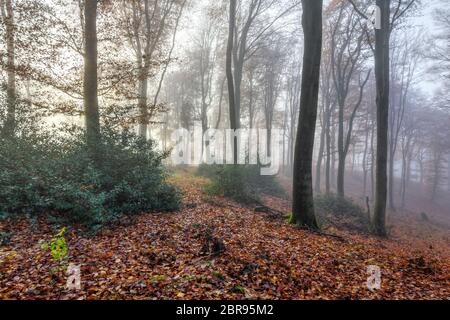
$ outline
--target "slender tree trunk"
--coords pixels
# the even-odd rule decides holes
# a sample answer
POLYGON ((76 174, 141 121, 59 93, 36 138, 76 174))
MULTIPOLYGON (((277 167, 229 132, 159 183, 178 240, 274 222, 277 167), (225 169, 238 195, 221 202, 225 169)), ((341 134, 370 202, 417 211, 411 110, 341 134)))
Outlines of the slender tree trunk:
POLYGON ((344 153, 344 106, 340 101, 338 108, 338 161, 337 184, 337 193, 339 197, 344 197, 344 184, 345 166, 345 162, 346 156, 344 153))
POLYGON ((405 201, 406 185, 407 181, 408 161, 408 151, 409 153, 408 146, 409 142, 407 142, 407 144, 404 148, 403 152, 402 153, 402 162, 401 183, 400 193, 401 197, 401 208, 405 208, 405 201))
POLYGON ((388 128, 389 106, 389 72, 390 68, 389 64, 390 16, 390 0, 377 0, 376 3, 381 12, 381 29, 375 30, 375 65, 377 92, 377 97, 376 101, 377 107, 377 143, 376 166, 376 181, 375 204, 372 224, 375 234, 382 236, 386 236, 386 211, 387 189, 387 164, 388 142, 388 128))
MULTIPOLYGON (((238 128, 237 116, 235 100, 235 92, 233 75, 232 64, 233 49, 234 37, 234 33, 236 21, 236 0, 230 0, 229 19, 229 28, 227 49, 226 56, 226 71, 228 87, 229 101, 229 111, 230 121, 230 129, 237 130, 238 128)), ((238 154, 237 137, 234 140, 234 164, 238 163, 238 154)))
POLYGON ((333 185, 335 186, 336 180, 336 126, 334 121, 335 117, 333 116, 331 123, 331 180, 333 185))
POLYGON ((2 135, 5 137, 13 137, 16 126, 16 86, 15 63, 15 41, 14 18, 14 13, 12 4, 12 0, 5 0, 0 2, 2 16, 5 26, 5 35, 7 62, 7 104, 7 112, 2 135))
POLYGON ((367 193, 367 157, 369 145, 369 119, 370 115, 368 111, 367 115, 366 122, 364 146, 364 150, 362 162, 363 176, 363 196, 365 197, 367 196, 366 191, 367 193))
POLYGON ((139 89, 138 108, 140 113, 139 124, 139 136, 146 139, 148 132, 148 110, 147 106, 148 96, 148 83, 147 72, 143 66, 139 82, 139 89))
POLYGON ((327 193, 328 195, 331 191, 330 171, 331 157, 331 136, 330 132, 331 120, 331 110, 328 110, 328 112, 326 124, 326 150, 327 148, 326 157, 325 180, 326 195, 327 193))
POLYGON ((375 196, 375 146, 374 142, 375 138, 375 125, 376 124, 372 123, 371 137, 370 148, 370 152, 371 156, 370 161, 370 168, 371 188, 371 196, 373 200, 375 196))
POLYGON ((234 81, 235 85, 234 86, 235 106, 236 118, 236 124, 237 128, 240 128, 240 121, 241 99, 241 91, 243 67, 243 63, 235 63, 234 70, 234 81))
POLYGON ((422 190, 424 186, 424 164, 422 159, 419 159, 419 163, 420 179, 420 183, 422 190))
POLYGON ((218 116, 216 122, 215 129, 219 129, 220 124, 222 116, 222 106, 224 93, 224 89, 226 78, 227 77, 224 77, 221 84, 220 95, 219 101, 218 116))
POLYGON ((323 157, 325 145, 325 133, 326 111, 326 107, 324 104, 322 112, 322 126, 321 130, 320 139, 319 149, 317 163, 316 167, 315 184, 315 189, 314 189, 316 193, 320 193, 321 179, 321 173, 323 157))
MULTIPOLYGON (((393 146, 388 148, 390 149, 389 153, 389 159, 388 164, 389 162, 388 172, 389 170, 388 179, 388 204, 390 209, 394 211, 395 211, 394 192, 394 181, 395 177, 394 175, 395 155, 395 151, 393 151, 393 146)), ((392 139, 390 144, 393 143, 392 139)))
POLYGON ((293 186, 293 199, 292 222, 299 225, 305 225, 311 228, 318 228, 318 226, 315 215, 313 194, 312 177, 312 164, 315 130, 317 114, 322 43, 322 12, 323 0, 302 0, 303 8, 303 15, 302 20, 304 36, 304 51, 301 93, 300 112, 297 133, 295 152, 293 186))
POLYGON ((87 138, 88 146, 94 153, 100 141, 100 127, 98 103, 97 88, 97 32, 96 28, 97 12, 97 0, 85 0, 85 31, 84 82, 84 96, 85 118, 87 138))
POLYGON ((286 173, 286 135, 287 123, 288 105, 288 101, 286 98, 285 106, 283 124, 283 138, 282 145, 283 143, 282 152, 282 161, 283 173, 286 173))
POLYGON ((410 150, 407 161, 407 165, 406 180, 406 186, 408 186, 411 180, 411 169, 412 157, 412 153, 414 148, 414 144, 411 148, 411 152, 410 150))
POLYGON ((249 128, 251 129, 253 128, 254 116, 253 96, 253 71, 250 72, 249 81, 250 85, 249 96, 249 128))
POLYGON ((435 152, 434 150, 433 169, 432 189, 431 192, 431 200, 433 203, 436 199, 439 189, 441 175, 440 168, 442 160, 442 151, 438 150, 436 150, 435 152))
POLYGON ((356 165, 356 143, 353 143, 352 146, 352 155, 351 172, 353 176, 354 173, 354 169, 356 165))

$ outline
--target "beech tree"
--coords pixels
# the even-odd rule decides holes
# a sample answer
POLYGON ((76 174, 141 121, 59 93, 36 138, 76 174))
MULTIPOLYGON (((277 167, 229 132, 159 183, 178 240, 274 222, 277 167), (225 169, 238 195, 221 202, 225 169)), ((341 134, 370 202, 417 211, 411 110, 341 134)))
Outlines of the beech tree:
POLYGON ((32 81, 36 73, 35 68, 52 51, 47 45, 48 40, 46 38, 48 34, 49 24, 47 17, 50 8, 47 4, 43 4, 36 0, 0 0, 0 38, 1 36, 0 47, 1 56, 0 63, 0 70, 5 73, 4 90, 6 91, 4 117, 0 123, 0 136, 12 138, 17 133, 18 125, 22 117, 28 116, 38 109, 33 106, 31 100, 31 93, 32 81), (34 19, 30 21, 29 16, 33 16, 34 19), (21 108, 22 105, 26 105, 26 108, 21 108))
POLYGON ((352 11, 348 12, 348 3, 343 2, 337 6, 337 17, 335 21, 331 35, 331 42, 330 46, 331 54, 331 72, 337 98, 338 112, 338 160, 337 191, 338 195, 344 197, 344 182, 346 158, 349 150, 351 139, 353 124, 356 114, 361 103, 364 87, 368 80, 370 73, 365 76, 361 75, 361 58, 364 58, 363 53, 363 40, 365 35, 361 28, 361 17, 352 11), (351 109, 346 132, 344 132, 345 122, 344 116, 351 83, 359 70, 359 84, 360 98, 351 109), (361 76, 365 78, 365 80, 361 80, 361 76))
POLYGON ((155 69, 163 64, 164 57, 170 60, 172 51, 173 50, 169 50, 169 56, 165 57, 161 54, 165 45, 170 29, 175 35, 180 17, 185 5, 186 1, 170 0, 157 1, 147 0, 141 1, 134 0, 130 1, 123 1, 122 6, 123 16, 122 18, 126 33, 126 37, 134 53, 136 70, 133 82, 137 81, 137 94, 134 95, 137 101, 137 118, 139 125, 139 135, 146 138, 148 134, 148 127, 152 118, 160 109, 155 100, 149 99, 149 78, 155 77, 155 69))
MULTIPOLYGON (((421 35, 413 32, 411 36, 405 33, 401 35, 394 33, 391 48, 391 66, 390 85, 391 89, 390 94, 389 133, 389 168, 388 203, 390 209, 395 210, 394 191, 394 185, 395 177, 394 173, 395 159, 400 133, 407 110, 405 110, 410 103, 408 100, 413 82, 416 78, 417 70, 421 54, 420 50, 421 35)), ((405 147, 409 145, 407 141, 405 147)))
MULTIPOLYGON (((377 115, 376 178, 375 189, 375 202, 374 211, 372 219, 372 225, 374 233, 380 236, 386 236, 386 216, 387 194, 387 181, 388 183, 387 171, 389 116, 390 73, 390 38, 392 30, 409 9, 415 4, 415 0, 404 2, 400 0, 395 1, 393 13, 391 18, 391 0, 376 0, 377 11, 379 9, 380 24, 375 31, 375 46, 374 50, 375 60, 376 93, 377 115)), ((353 0, 349 0, 352 4, 355 10, 363 17, 368 20, 368 18, 353 0)))
POLYGON ((2 21, 5 25, 5 37, 7 56, 7 112, 5 121, 2 132, 3 136, 7 137, 11 137, 14 135, 15 125, 16 101, 16 85, 15 62, 15 40, 14 13, 12 0, 0 0, 0 6, 2 21))
POLYGON ((85 63, 84 68, 84 99, 85 117, 87 140, 89 147, 93 152, 98 145, 100 137, 100 124, 98 102, 98 95, 97 90, 98 86, 97 81, 97 28, 97 0, 86 0, 84 12, 85 14, 85 38, 85 50, 84 59, 85 63))
POLYGON ((322 53, 322 20, 323 0, 302 0, 303 11, 302 22, 304 37, 304 49, 302 79, 300 105, 300 111, 298 124, 294 159, 293 192, 292 224, 304 225, 315 229, 319 227, 315 216, 313 193, 312 176, 312 161, 313 153, 318 101, 321 57, 322 53))

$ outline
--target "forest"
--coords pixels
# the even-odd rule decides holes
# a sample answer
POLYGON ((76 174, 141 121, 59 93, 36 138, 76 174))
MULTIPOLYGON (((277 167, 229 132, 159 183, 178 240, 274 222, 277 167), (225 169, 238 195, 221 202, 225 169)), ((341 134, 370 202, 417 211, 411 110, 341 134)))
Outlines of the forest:
POLYGON ((0 0, 0 300, 449 300, 450 291, 450 2, 439 0, 0 0))

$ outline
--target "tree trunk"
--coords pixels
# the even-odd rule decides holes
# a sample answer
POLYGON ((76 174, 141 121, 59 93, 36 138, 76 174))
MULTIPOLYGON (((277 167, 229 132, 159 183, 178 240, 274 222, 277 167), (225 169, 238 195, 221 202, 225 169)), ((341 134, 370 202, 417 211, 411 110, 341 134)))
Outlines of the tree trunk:
POLYGON ((331 166, 330 170, 331 174, 331 181, 334 186, 335 186, 336 180, 336 166, 335 168, 336 162, 336 127, 334 122, 335 118, 334 115, 331 122, 331 166))
POLYGON ((344 197, 344 184, 345 164, 346 156, 344 153, 344 105, 340 102, 338 106, 338 161, 337 184, 337 193, 339 197, 344 197))
MULTIPOLYGON (((395 151, 393 150, 393 146, 389 146, 389 159, 388 164, 389 162, 388 172, 389 170, 388 179, 388 200, 389 208, 394 211, 395 211, 394 192, 394 180, 395 176, 394 175, 395 155, 395 151)), ((392 138, 391 141, 390 145, 393 143, 392 138)))
POLYGON ((241 91, 243 67, 243 63, 236 63, 234 67, 234 84, 235 82, 234 91, 235 102, 236 123, 236 127, 240 129, 240 121, 241 99, 241 91))
POLYGON ((368 111, 366 121, 365 132, 364 149, 362 162, 363 176, 363 196, 365 197, 368 195, 366 194, 367 188, 367 157, 369 145, 369 122, 370 114, 368 111))
POLYGON ((375 204, 372 224, 375 234, 382 236, 386 236, 386 229, 385 225, 386 215, 387 181, 387 164, 388 142, 388 127, 389 105, 389 72, 390 68, 389 64, 390 16, 390 0, 377 0, 376 3, 381 12, 381 28, 375 31, 375 67, 376 77, 377 97, 376 101, 377 107, 377 143, 376 166, 376 179, 375 204))
POLYGON ((299 225, 305 225, 311 228, 318 228, 318 226, 315 215, 313 194, 312 177, 312 162, 318 101, 320 71, 322 42, 322 0, 302 0, 303 10, 302 22, 304 35, 304 48, 300 111, 295 150, 293 186, 293 199, 292 222, 299 225))
MULTIPOLYGON (((253 76, 253 71, 250 72, 249 81, 250 85, 249 96, 249 107, 248 105, 249 111, 249 128, 252 129, 253 127, 254 118, 255 114, 254 114, 253 97, 253 76)), ((286 112, 287 114, 287 111, 286 112)))
POLYGON ((373 200, 375 196, 375 172, 374 174, 375 168, 375 150, 374 146, 375 134, 375 125, 372 121, 371 137, 370 148, 370 156, 371 154, 370 161, 370 167, 371 187, 371 196, 373 200))
POLYGON ((97 91, 97 32, 96 28, 97 12, 97 0, 87 0, 85 3, 85 50, 84 63, 84 97, 85 119, 88 146, 91 151, 95 151, 98 145, 100 138, 100 128, 97 91))
POLYGON ((420 179, 420 183, 422 190, 424 186, 424 164, 422 159, 419 159, 419 163, 420 179))
POLYGON ((322 167, 323 155, 325 146, 325 126, 327 114, 326 108, 327 108, 324 104, 322 112, 322 125, 320 139, 319 149, 317 163, 316 167, 315 186, 315 191, 316 193, 320 193, 321 180, 321 171, 322 167))
POLYGON ((409 142, 407 142, 407 145, 403 147, 402 154, 402 161, 401 182, 400 190, 401 202, 401 208, 405 208, 405 203, 406 183, 407 179, 408 163, 408 151, 409 153, 408 146, 409 142))
POLYGON ((224 89, 226 78, 225 76, 222 81, 220 92, 219 104, 218 111, 218 116, 216 122, 215 128, 216 130, 219 129, 220 124, 222 116, 222 105, 223 101, 224 89))
MULTIPOLYGON (((236 23, 236 0, 230 0, 230 19, 228 27, 228 40, 227 49, 226 64, 226 68, 228 87, 228 101, 230 108, 230 129, 235 130, 239 129, 238 128, 236 108, 236 103, 234 87, 233 70, 232 61, 233 63, 233 52, 234 34, 234 30, 236 23)), ((237 138, 235 138, 233 143, 234 147, 234 164, 237 164, 238 160, 238 153, 237 138)))
POLYGON ((12 5, 12 0, 5 0, 0 2, 2 16, 5 26, 5 35, 7 62, 7 112, 2 135, 5 137, 13 137, 16 126, 16 86, 15 63, 15 45, 14 22, 14 13, 12 5))
POLYGON ((139 122, 139 136, 145 139, 147 138, 148 128, 148 110, 147 106, 148 96, 148 83, 147 72, 143 66, 141 73, 139 83, 139 89, 138 108, 140 113, 139 122))
POLYGON ((331 191, 330 171, 331 157, 331 136, 330 132, 331 120, 331 110, 328 110, 328 112, 326 124, 326 150, 327 148, 326 157, 325 180, 326 195, 327 193, 328 195, 331 191))
POLYGON ((433 168, 432 188, 431 193, 431 201, 434 202, 437 196, 439 189, 441 174, 441 169, 440 171, 442 159, 442 151, 440 150, 436 150, 434 151, 433 168))
MULTIPOLYGON (((286 173, 286 135, 288 111, 288 101, 286 98, 285 105, 284 115, 283 124, 283 137, 282 146, 283 144, 282 151, 282 163, 283 173, 287 174, 286 173)), ((250 128, 251 130, 251 125, 250 128)))
MULTIPOLYGON (((229 19, 229 28, 227 48, 226 57, 226 72, 227 78, 229 99, 229 103, 230 129, 234 130, 238 130, 237 115, 235 101, 235 92, 233 75, 232 64, 233 47, 234 39, 234 33, 236 21, 236 0, 230 0, 229 19)), ((234 164, 237 164, 238 160, 238 154, 237 137, 234 140, 234 164)))
POLYGON ((356 143, 353 143, 352 146, 352 159, 351 168, 351 172, 352 176, 354 174, 354 170, 356 163, 356 143))

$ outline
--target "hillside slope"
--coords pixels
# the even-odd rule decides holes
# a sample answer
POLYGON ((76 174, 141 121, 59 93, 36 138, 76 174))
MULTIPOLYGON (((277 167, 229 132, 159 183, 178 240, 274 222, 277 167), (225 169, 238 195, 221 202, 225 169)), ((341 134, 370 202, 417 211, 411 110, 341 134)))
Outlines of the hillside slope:
MULTIPOLYGON (((88 237, 78 229, 68 229, 67 238, 70 262, 81 266, 81 291, 69 291, 65 288, 66 276, 63 271, 54 271, 56 265, 49 254, 38 245, 39 240, 46 239, 58 232, 43 220, 33 223, 26 221, 0 223, 0 231, 8 232, 12 235, 8 242, 0 247, 0 299, 302 299, 445 299, 450 297, 450 256, 446 229, 436 236, 436 241, 419 239, 420 245, 417 250, 414 245, 414 234, 398 236, 395 227, 393 237, 387 240, 335 228, 320 234, 290 226, 281 214, 255 212, 254 208, 241 206, 225 199, 207 197, 201 190, 206 181, 187 173, 178 173, 172 180, 185 192, 183 210, 173 213, 149 213, 122 220, 121 224, 104 230, 96 236, 88 237), (367 289, 368 265, 376 265, 381 268, 382 282, 380 290, 373 292, 367 289)), ((287 205, 282 199, 266 198, 266 205, 283 210, 287 205)))

